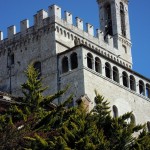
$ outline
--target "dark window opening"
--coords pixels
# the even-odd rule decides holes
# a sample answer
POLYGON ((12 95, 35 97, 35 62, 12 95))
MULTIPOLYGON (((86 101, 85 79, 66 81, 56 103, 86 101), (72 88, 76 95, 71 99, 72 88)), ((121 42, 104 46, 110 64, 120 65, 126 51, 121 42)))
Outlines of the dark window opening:
POLYGON ((113 67, 113 80, 119 83, 119 72, 117 68, 115 67, 113 67))
POLYGON ((101 73, 101 62, 99 58, 97 56, 95 59, 95 71, 99 73, 101 73))
POLYGON ((78 67, 78 61, 77 54, 76 53, 72 53, 70 57, 71 59, 71 70, 72 70, 78 67))
POLYGON ((111 80, 111 67, 109 63, 105 63, 105 71, 106 77, 110 78, 111 80))
POLYGON ((111 9, 111 5, 109 4, 107 4, 105 8, 105 15, 106 13, 105 20, 105 34, 104 39, 106 39, 106 37, 108 34, 112 36, 113 34, 112 22, 111 9))
POLYGON ((145 86, 144 88, 144 82, 140 80, 139 83, 139 92, 141 95, 145 95, 145 88, 144 90, 145 86))
POLYGON ((69 70, 68 57, 65 56, 62 60, 62 73, 65 73, 69 71, 69 70))
POLYGON ((93 58, 92 54, 88 53, 87 56, 87 64, 88 68, 93 69, 93 58))
POLYGON ((147 124, 148 132, 150 132, 150 122, 148 120, 147 124))
POLYGON ((126 72, 124 72, 122 73, 123 85, 126 87, 128 87, 128 76, 126 72))
POLYGON ((146 84, 146 97, 150 98, 150 85, 148 84, 146 84))
POLYGON ((131 74, 130 79, 130 89, 134 91, 136 91, 136 84, 135 79, 131 74))
POLYGON ((120 12, 121 24, 121 28, 122 34, 125 38, 126 36, 126 30, 125 19, 125 15, 124 6, 122 2, 120 4, 120 12))
POLYGON ((33 66, 38 73, 38 78, 39 80, 42 74, 41 71, 41 62, 35 62, 33 66))
POLYGON ((118 116, 118 109, 114 104, 113 107, 113 114, 114 118, 117 118, 118 116))

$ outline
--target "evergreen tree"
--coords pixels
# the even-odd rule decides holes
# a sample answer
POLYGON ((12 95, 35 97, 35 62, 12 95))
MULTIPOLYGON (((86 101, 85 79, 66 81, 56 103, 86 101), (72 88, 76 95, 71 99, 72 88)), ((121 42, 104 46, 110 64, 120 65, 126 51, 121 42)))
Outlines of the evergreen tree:
POLYGON ((52 102, 57 98, 61 96, 67 89, 67 88, 53 95, 45 96, 44 97, 43 92, 47 89, 42 87, 42 78, 38 79, 38 73, 31 64, 26 72, 27 80, 22 86, 22 90, 24 95, 23 101, 18 104, 12 105, 8 111, 0 116, 0 150, 11 149, 17 149, 50 150, 116 150, 150 150, 150 134, 146 130, 144 125, 135 125, 133 121, 131 120, 132 112, 127 113, 121 116, 114 118, 110 115, 110 111, 109 104, 102 96, 95 92, 95 106, 89 113, 84 107, 83 101, 77 106, 68 108, 69 103, 72 101, 73 97, 72 95, 65 101, 57 105, 52 105, 55 107, 51 108, 49 107, 52 102), (132 135, 137 132, 139 132, 139 136, 135 137, 132 135))

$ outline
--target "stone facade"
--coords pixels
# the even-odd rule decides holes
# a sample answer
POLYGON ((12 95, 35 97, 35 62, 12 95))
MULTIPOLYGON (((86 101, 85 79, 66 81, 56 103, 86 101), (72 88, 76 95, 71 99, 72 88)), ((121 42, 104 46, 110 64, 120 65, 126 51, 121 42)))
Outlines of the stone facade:
POLYGON ((8 37, 3 40, 3 33, 0 31, 0 69, 4 71, 0 71, 0 90, 11 93, 18 96, 21 89, 20 85, 25 82, 26 78, 25 79, 24 71, 30 63, 34 64, 35 68, 38 68, 42 75, 45 79, 43 84, 49 87, 45 94, 52 94, 62 89, 67 85, 71 85, 66 94, 65 94, 55 102, 59 102, 68 97, 69 94, 73 93, 74 95, 73 105, 75 105, 77 100, 81 98, 81 97, 88 101, 87 105, 91 109, 94 105, 95 89, 106 98, 110 102, 110 106, 112 110, 112 115, 117 116, 129 111, 133 111, 135 122, 140 123, 150 121, 150 115, 149 111, 150 103, 150 80, 132 70, 131 40, 130 35, 130 29, 128 9, 128 0, 97 0, 100 14, 99 20, 100 18, 101 29, 96 30, 96 37, 94 34, 94 27, 90 24, 86 24, 86 30, 83 29, 83 20, 76 16, 76 25, 73 25, 73 18, 71 13, 65 11, 65 18, 62 19, 61 8, 55 5, 49 6, 48 11, 42 10, 38 11, 36 15, 34 15, 34 25, 30 28, 28 19, 20 22, 20 32, 16 34, 16 27, 14 26, 8 27, 8 37))

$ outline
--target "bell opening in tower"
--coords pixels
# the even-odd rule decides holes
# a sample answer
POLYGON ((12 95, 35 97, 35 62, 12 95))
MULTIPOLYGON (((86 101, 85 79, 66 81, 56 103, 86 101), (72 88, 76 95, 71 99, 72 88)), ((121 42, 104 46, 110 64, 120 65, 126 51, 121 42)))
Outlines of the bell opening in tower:
POLYGON ((125 15, 124 6, 122 2, 120 2, 120 12, 121 24, 121 28, 122 36, 126 37, 126 30, 125 19, 125 15))
POLYGON ((112 37, 113 33, 112 22, 111 9, 111 5, 109 4, 108 3, 105 7, 105 39, 107 35, 111 35, 112 37))

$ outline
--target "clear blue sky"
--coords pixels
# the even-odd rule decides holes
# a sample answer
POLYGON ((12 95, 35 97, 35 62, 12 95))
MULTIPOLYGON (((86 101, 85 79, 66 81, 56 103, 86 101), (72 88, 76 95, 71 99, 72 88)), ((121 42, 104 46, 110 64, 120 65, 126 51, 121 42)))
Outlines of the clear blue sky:
MULTIPOLYGON (((0 0, 0 30, 4 32, 4 37, 6 37, 7 31, 7 27, 12 25, 16 25, 17 27, 17 31, 21 30, 20 29, 19 25, 21 20, 26 19, 26 18, 30 20, 30 25, 33 25, 33 16, 38 10, 43 9, 47 10, 49 5, 56 4, 62 8, 62 12, 66 10, 72 13, 74 18, 77 16, 83 19, 85 24, 87 22, 93 24, 96 30, 99 26, 98 9, 97 5, 96 0, 0 0)), ((134 70, 147 77, 150 78, 150 44, 150 0, 143 0, 145 1, 137 0, 130 0, 129 7, 130 17, 131 35, 133 46, 132 45, 133 65, 133 70, 134 70)))

